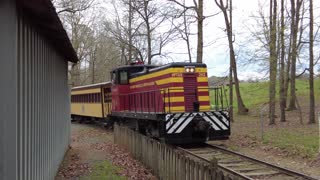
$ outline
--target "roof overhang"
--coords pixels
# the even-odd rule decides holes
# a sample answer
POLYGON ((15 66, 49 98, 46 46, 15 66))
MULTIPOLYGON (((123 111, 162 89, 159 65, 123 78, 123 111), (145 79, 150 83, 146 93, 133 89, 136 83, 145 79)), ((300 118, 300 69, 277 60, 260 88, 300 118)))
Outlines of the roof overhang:
POLYGON ((35 29, 39 33, 51 44, 53 48, 57 50, 58 53, 68 61, 76 63, 78 59, 77 55, 63 26, 59 18, 51 1, 49 0, 16 0, 16 5, 19 16, 30 23, 35 29))

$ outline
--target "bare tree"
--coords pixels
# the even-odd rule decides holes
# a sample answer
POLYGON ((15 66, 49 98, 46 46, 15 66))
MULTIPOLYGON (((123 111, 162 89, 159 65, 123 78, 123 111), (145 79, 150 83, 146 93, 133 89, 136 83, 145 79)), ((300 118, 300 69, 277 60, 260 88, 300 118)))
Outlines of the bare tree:
POLYGON ((82 76, 82 84, 91 84, 110 80, 110 73, 112 69, 120 65, 121 65, 121 52, 120 54, 121 48, 114 44, 118 43, 114 39, 108 28, 105 27, 106 23, 97 22, 92 28, 94 32, 91 37, 91 45, 89 49, 89 54, 86 60, 89 66, 82 65, 85 72, 82 76))
POLYGON ((296 109, 295 103, 296 105, 295 84, 295 79, 301 75, 296 76, 297 58, 299 62, 299 60, 303 46, 306 42, 303 39, 303 35, 304 31, 307 27, 303 22, 305 11, 303 7, 300 15, 301 8, 303 1, 299 2, 291 1, 291 9, 290 14, 288 14, 288 18, 285 18, 284 11, 289 13, 286 9, 286 3, 281 1, 282 4, 281 11, 280 25, 281 24, 279 31, 280 31, 280 45, 281 52, 277 52, 280 54, 280 73, 279 71, 280 79, 280 117, 281 121, 285 121, 285 108, 287 107, 288 91, 290 82, 290 92, 289 96, 291 105, 286 109, 291 110, 296 109), (290 27, 287 26, 285 21, 291 21, 290 27), (289 32, 289 37, 286 37, 285 33, 286 29, 288 34, 289 32), (289 39, 288 43, 286 43, 286 39, 289 39), (294 68, 294 74, 292 73, 294 68), (298 12, 296 11, 298 7, 298 12))
POLYGON ((83 13, 88 10, 94 6, 94 0, 87 0, 89 1, 81 0, 54 0, 53 3, 55 5, 57 13, 58 13, 62 21, 63 25, 64 25, 71 40, 73 46, 76 52, 79 59, 79 63, 71 63, 69 67, 69 73, 72 86, 77 86, 82 84, 81 75, 83 73, 81 68, 81 64, 85 62, 88 57, 90 44, 91 35, 92 31, 89 26, 90 26, 91 22, 85 20, 83 13))
POLYGON ((97 54, 96 56, 97 52, 98 45, 95 43, 92 47, 92 49, 90 53, 89 69, 90 70, 91 68, 91 72, 89 73, 91 78, 91 84, 93 84, 97 82, 96 73, 96 68, 97 54))
POLYGON ((105 27, 111 34, 116 43, 114 45, 120 48, 120 64, 129 64, 134 59, 139 59, 144 62, 146 58, 144 54, 145 45, 145 41, 144 34, 141 30, 144 22, 137 22, 135 14, 133 8, 133 0, 124 0, 122 1, 113 1, 113 5, 115 14, 112 23, 107 20, 104 23, 105 27), (124 12, 120 12, 121 10, 122 6, 124 12))
POLYGON ((309 122, 310 123, 315 123, 315 106, 314 87, 314 56, 313 51, 314 41, 314 37, 313 32, 314 34, 313 25, 314 27, 313 10, 313 0, 310 0, 309 3, 309 9, 310 19, 309 26, 310 30, 309 35, 309 72, 309 83, 310 89, 309 93, 310 103, 309 122))
MULTIPOLYGON (((256 46, 257 42, 253 44, 257 47, 253 47, 255 54, 259 55, 263 65, 268 68, 268 72, 271 73, 271 68, 269 63, 264 63, 271 61, 264 58, 266 52, 270 55, 271 51, 276 50, 276 58, 279 57, 279 88, 280 115, 281 121, 286 121, 285 112, 287 96, 292 101, 290 96, 294 96, 295 99, 293 105, 299 107, 295 93, 296 89, 291 87, 295 86, 295 79, 301 76, 310 69, 310 65, 314 64, 318 61, 314 57, 310 60, 312 53, 310 47, 314 45, 309 41, 317 42, 314 40, 319 31, 313 32, 306 30, 310 27, 310 22, 306 22, 304 21, 310 17, 306 17, 310 8, 304 7, 305 1, 291 1, 291 6, 283 0, 281 0, 281 10, 278 12, 273 9, 270 13, 281 15, 278 21, 274 21, 274 22, 278 26, 275 30, 279 32, 275 34, 279 37, 276 41, 276 49, 269 45, 273 41, 271 36, 272 28, 264 14, 266 11, 262 8, 266 6, 264 5, 259 6, 263 9, 259 11, 259 17, 255 18, 260 26, 250 27, 250 29, 255 29, 251 35, 255 41, 260 43, 261 46, 256 46), (297 76, 299 70, 304 70, 297 76), (309 68, 304 67, 308 62, 309 68), (287 92, 290 86, 291 88, 289 94, 287 92), (292 81, 292 85, 288 83, 292 81), (305 46, 310 43, 310 46, 305 46), (312 35, 316 36, 310 38, 312 35)), ((308 79, 312 79, 310 75, 312 72, 308 75, 308 79)), ((272 22, 272 16, 270 16, 270 22, 272 22)), ((254 58, 255 62, 253 63, 257 63, 256 58, 254 58)), ((268 1, 271 3, 276 3, 273 1, 268 1)), ((293 110, 289 106, 288 110, 293 110)), ((312 92, 312 85, 310 85, 311 90, 312 92)), ((314 23, 313 27, 317 27, 314 23)), ((312 105, 310 101, 310 108, 312 105)), ((272 78, 270 75, 270 81, 272 78)))
POLYGON ((203 13, 203 0, 198 0, 198 5, 195 0, 194 1, 194 3, 196 7, 197 16, 198 20, 198 33, 197 50, 197 63, 202 63, 203 61, 203 22, 204 18, 203 13))
POLYGON ((88 58, 90 53, 90 48, 92 44, 92 30, 86 25, 81 23, 79 16, 72 15, 72 18, 70 15, 71 35, 71 41, 79 59, 79 63, 72 63, 69 71, 71 78, 71 83, 75 86, 83 85, 82 84, 81 76, 82 72, 82 65, 88 62, 88 58))
POLYGON ((269 124, 275 124, 275 104, 276 86, 277 66, 277 48, 276 44, 277 40, 277 1, 275 0, 270 0, 270 26, 269 24, 270 30, 270 39, 269 46, 270 52, 269 63, 270 61, 269 70, 270 74, 269 89, 269 115, 270 121, 269 119, 269 124))
POLYGON ((79 58, 79 63, 74 63, 69 65, 69 72, 71 84, 74 86, 89 84, 105 81, 107 81, 110 75, 109 74, 112 68, 118 65, 120 61, 119 50, 118 46, 114 46, 115 43, 108 30, 104 28, 101 20, 102 19, 99 9, 95 0, 56 0, 55 4, 60 17, 71 40, 73 46, 79 58))
MULTIPOLYGON (((189 6, 188 7, 185 3, 185 0, 182 1, 184 2, 180 2, 179 0, 167 0, 175 3, 184 9, 182 10, 185 12, 189 10, 193 10, 196 14, 195 18, 197 19, 197 58, 196 62, 198 63, 202 63, 203 61, 203 22, 205 18, 204 14, 203 13, 203 0, 193 0, 193 5, 189 6)), ((189 58, 190 60, 190 55, 189 58)), ((189 50, 188 51, 189 53, 189 50)))
POLYGON ((147 49, 148 57, 147 55, 148 60, 148 64, 151 64, 152 53, 151 48, 152 48, 151 41, 152 39, 151 34, 152 32, 150 24, 150 16, 154 14, 156 9, 154 6, 150 11, 149 1, 150 2, 149 0, 143 0, 141 4, 137 5, 141 7, 139 7, 135 6, 136 13, 137 11, 143 19, 145 23, 147 34, 147 42, 148 44, 147 49), (142 8, 142 12, 141 10, 142 8))
POLYGON ((52 2, 55 6, 57 8, 57 12, 58 14, 67 13, 73 13, 73 14, 77 12, 82 12, 90 8, 94 5, 95 1, 96 0, 52 0, 52 2))
POLYGON ((129 7, 128 16, 128 37, 129 41, 128 44, 129 42, 128 49, 128 61, 130 62, 132 58, 132 45, 133 47, 132 40, 132 30, 133 16, 132 1, 133 0, 129 0, 129 5, 128 9, 129 7))
POLYGON ((296 63, 298 52, 298 47, 297 42, 299 26, 300 18, 300 11, 303 0, 296 0, 291 0, 291 26, 292 41, 291 44, 291 55, 290 53, 291 60, 290 89, 290 98, 289 103, 288 110, 293 110, 297 109, 296 106, 296 84, 295 86, 296 80, 296 63))
POLYGON ((285 122, 286 120, 286 115, 285 110, 286 106, 285 87, 285 40, 285 36, 284 31, 285 33, 284 11, 285 7, 284 6, 284 0, 281 0, 281 8, 280 27, 280 50, 281 48, 280 57, 280 71, 279 75, 280 75, 279 81, 280 93, 279 91, 280 97, 280 120, 281 122, 285 122))
MULTIPOLYGON (((237 100, 238 104, 238 114, 246 114, 248 111, 243 102, 240 91, 239 82, 237 74, 237 68, 235 55, 233 43, 233 33, 231 28, 232 26, 230 19, 232 19, 231 14, 228 17, 227 8, 228 10, 229 0, 226 0, 226 2, 224 5, 224 0, 215 0, 216 5, 219 7, 222 12, 224 16, 227 34, 228 42, 229 46, 230 58, 231 65, 234 78, 235 87, 237 100)), ((232 85, 231 83, 230 87, 232 85)))
POLYGON ((186 41, 188 56, 190 64, 192 61, 191 51, 190 38, 190 31, 189 27, 191 24, 189 23, 188 25, 187 15, 186 17, 186 12, 184 12, 183 17, 184 32, 183 30, 184 36, 186 38, 182 38, 186 41))
MULTIPOLYGON (((230 121, 234 122, 233 113, 233 78, 232 71, 233 73, 232 68, 232 58, 230 58, 229 75, 229 100, 230 106, 229 111, 230 115, 228 116, 230 117, 230 121)), ((230 0, 230 6, 229 10, 230 18, 230 29, 232 33, 233 31, 233 30, 232 23, 233 25, 232 19, 233 15, 232 17, 232 10, 233 8, 232 4, 232 0, 230 0)))
POLYGON ((145 32, 145 36, 147 40, 147 64, 151 64, 152 57, 159 56, 163 55, 162 48, 174 40, 174 35, 177 31, 173 25, 169 25, 169 28, 165 32, 159 33, 156 32, 156 29, 166 22, 167 22, 169 17, 168 14, 171 10, 170 6, 163 4, 160 5, 156 3, 156 1, 145 0, 133 1, 131 5, 133 11, 137 13, 142 20, 143 24, 140 29, 144 28, 145 32))
MULTIPOLYGON (((189 62, 191 63, 192 61, 191 50, 190 37, 191 33, 190 30, 190 26, 194 23, 191 18, 192 15, 188 14, 186 13, 188 13, 187 9, 183 9, 181 14, 183 19, 182 24, 183 25, 178 25, 176 26, 181 36, 182 40, 184 40, 186 42, 188 57, 189 62)), ((185 0, 183 0, 183 7, 186 7, 186 3, 185 0)), ((180 17, 179 15, 178 17, 180 17)))

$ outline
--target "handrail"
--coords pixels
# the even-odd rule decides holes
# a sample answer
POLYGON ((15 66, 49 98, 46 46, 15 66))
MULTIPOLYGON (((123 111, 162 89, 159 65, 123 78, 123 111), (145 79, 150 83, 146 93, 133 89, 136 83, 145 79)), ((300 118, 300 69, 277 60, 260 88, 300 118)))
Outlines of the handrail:
POLYGON ((194 90, 194 94, 196 101, 199 101, 199 93, 203 90, 208 90, 210 110, 211 109, 218 111, 224 110, 228 110, 228 103, 225 91, 223 87, 211 87, 205 88, 207 87, 193 88, 185 88, 181 87, 179 88, 173 87, 164 88, 155 90, 142 91, 138 92, 134 92, 126 94, 120 94, 121 99, 120 100, 123 105, 125 110, 133 111, 132 104, 134 107, 134 112, 155 113, 172 113, 172 97, 171 93, 176 90, 184 90, 181 92, 185 92, 185 90, 194 90), (147 106, 143 106, 146 102, 147 106), (225 104, 227 105, 225 108, 225 104))

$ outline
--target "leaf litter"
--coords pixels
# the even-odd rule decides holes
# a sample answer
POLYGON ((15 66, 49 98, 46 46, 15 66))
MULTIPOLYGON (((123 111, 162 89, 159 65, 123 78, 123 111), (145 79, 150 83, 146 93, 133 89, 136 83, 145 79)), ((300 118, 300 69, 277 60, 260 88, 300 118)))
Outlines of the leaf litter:
POLYGON ((152 174, 150 170, 145 167, 142 163, 132 157, 132 155, 125 149, 116 144, 113 143, 113 133, 109 130, 94 126, 85 124, 81 124, 73 123, 72 126, 71 140, 71 144, 69 149, 66 154, 63 162, 56 177, 56 180, 71 179, 75 179, 83 177, 88 177, 94 170, 95 162, 102 161, 109 161, 114 166, 119 167, 119 172, 116 174, 131 180, 156 180, 157 178, 152 174))

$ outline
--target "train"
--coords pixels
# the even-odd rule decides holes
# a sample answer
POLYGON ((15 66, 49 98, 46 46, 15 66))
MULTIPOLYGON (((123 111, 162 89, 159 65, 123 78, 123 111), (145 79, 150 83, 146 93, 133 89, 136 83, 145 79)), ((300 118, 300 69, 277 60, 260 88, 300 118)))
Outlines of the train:
POLYGON ((190 63, 174 62, 162 66, 146 65, 139 63, 123 66, 116 68, 111 71, 111 80, 107 82, 71 88, 71 119, 81 121, 88 120, 102 122, 107 126, 111 126, 115 123, 127 126, 141 133, 151 137, 156 138, 166 143, 179 144, 199 143, 211 140, 228 139, 230 134, 230 120, 228 108, 225 102, 224 93, 221 87, 209 88, 206 64, 200 63, 190 63))

